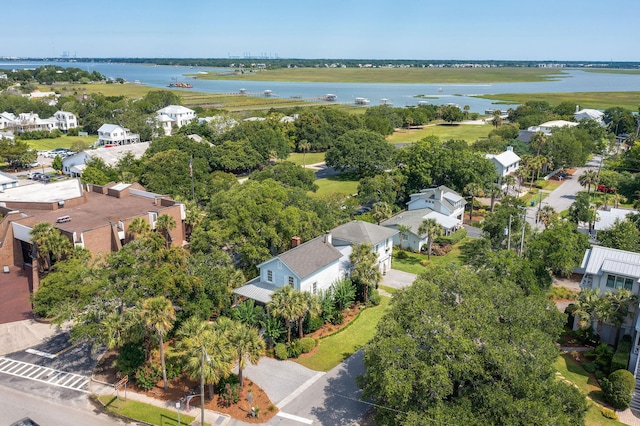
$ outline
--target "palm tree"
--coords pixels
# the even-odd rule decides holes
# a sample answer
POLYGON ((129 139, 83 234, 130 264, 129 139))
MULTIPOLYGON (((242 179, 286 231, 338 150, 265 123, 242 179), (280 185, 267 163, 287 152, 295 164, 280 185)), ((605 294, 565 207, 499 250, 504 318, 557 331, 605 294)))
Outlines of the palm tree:
POLYGON ((168 389, 164 351, 164 345, 163 338, 169 330, 170 331, 176 318, 174 309, 171 301, 162 296, 145 299, 141 302, 139 312, 144 324, 147 329, 156 332, 159 343, 159 351, 163 376, 164 390, 168 389))
POLYGON ((597 184, 598 176, 596 171, 592 170, 586 170, 583 174, 579 176, 578 181, 582 187, 587 187, 588 193, 588 197, 590 194, 590 190, 592 185, 596 185, 597 184))
POLYGON ((205 216, 205 213, 203 209, 196 201, 190 200, 184 200, 182 201, 185 205, 185 217, 184 221, 185 227, 185 232, 186 236, 190 237, 194 229, 201 224, 205 216))
POLYGON ((491 202, 490 206, 490 210, 493 214, 495 206, 496 199, 497 200, 502 194, 502 188, 496 184, 492 184, 486 189, 485 194, 486 195, 490 196, 491 202))
POLYGON ((437 222, 435 219, 432 218, 423 220, 418 230, 418 233, 420 236, 425 235, 427 236, 428 260, 430 259, 432 248, 433 241, 437 238, 442 235, 443 231, 441 226, 437 222))
POLYGON ((33 227, 30 233, 32 241, 35 245, 39 263, 42 271, 45 265, 47 270, 50 270, 53 260, 58 260, 71 253, 73 247, 69 239, 60 233, 60 231, 48 223, 40 222, 33 227))
POLYGON ((541 132, 535 132, 531 137, 530 145, 534 148, 536 149, 536 156, 540 155, 540 153, 542 149, 545 145, 547 140, 547 137, 545 133, 541 132))
POLYGON ((209 396, 213 399, 214 385, 218 383, 220 379, 228 376, 231 372, 234 360, 226 334, 215 327, 215 323, 208 322, 197 317, 189 317, 182 325, 176 334, 177 341, 176 348, 177 353, 182 359, 188 376, 193 380, 200 380, 204 372, 204 380, 209 386, 209 396), (202 362, 203 349, 208 356, 206 364, 202 362))
POLYGON ((147 221, 140 217, 135 217, 129 225, 128 230, 131 240, 135 239, 138 235, 145 234, 150 231, 150 227, 147 221))
POLYGON ((378 202, 373 205, 373 208, 371 214, 372 218, 377 222, 378 226, 382 220, 386 219, 391 216, 392 212, 391 206, 385 202, 378 202))
POLYGON ((322 311, 320 301, 318 295, 312 294, 308 292, 301 292, 300 294, 303 300, 303 313, 298 320, 298 324, 299 338, 304 338, 303 327, 303 323, 308 313, 312 317, 316 317, 321 314, 322 311))
POLYGON ((170 231, 176 228, 176 224, 175 219, 167 214, 163 214, 158 217, 156 223, 156 229, 164 236, 167 249, 171 246, 172 239, 170 231))
POLYGON ((377 265, 377 256, 373 251, 371 244, 360 244, 354 246, 350 255, 351 271, 351 280, 362 289, 363 299, 364 303, 368 303, 369 293, 370 288, 377 286, 382 278, 382 275, 377 265))
POLYGON ((506 187, 506 195, 510 195, 510 189, 514 188, 517 182, 516 178, 514 175, 510 174, 508 175, 507 175, 502 178, 502 182, 506 187))
POLYGON ((258 363, 265 350, 265 343, 255 328, 246 325, 236 321, 227 334, 230 346, 238 362, 238 377, 241 390, 243 386, 243 369, 248 361, 255 365, 258 363))
POLYGON ((609 310, 605 321, 613 323, 616 328, 616 335, 614 345, 617 348, 621 328, 624 323, 631 312, 630 308, 638 303, 638 297, 629 290, 625 288, 621 288, 614 291, 605 293, 604 298, 608 300, 608 306, 609 310))
POLYGON ((497 128, 498 127, 502 124, 502 114, 500 110, 494 110, 492 114, 492 121, 493 125, 497 128))
POLYGON ((557 220, 557 213, 553 207, 549 205, 546 205, 540 209, 540 220, 544 225, 546 229, 553 221, 557 220))
POLYGON ((474 202, 476 197, 484 195, 483 188, 480 184, 474 183, 473 182, 468 184, 465 188, 465 192, 469 194, 471 196, 470 211, 469 221, 471 222, 472 220, 473 208, 474 202))
POLYGON ((306 154, 310 149, 311 145, 306 139, 301 141, 298 145, 298 149, 302 151, 303 155, 303 168, 307 167, 306 166, 305 158, 306 154))
POLYGON ((279 316, 283 318, 285 322, 287 330, 287 343, 291 342, 291 324, 299 318, 303 310, 302 303, 302 298, 296 293, 300 293, 288 285, 279 288, 271 295, 271 300, 268 305, 268 309, 272 316, 276 317, 279 316))
POLYGON ((411 231, 411 227, 407 225, 398 225, 397 229, 400 233, 401 237, 400 246, 402 248, 404 248, 403 243, 407 241, 409 232, 411 231))
POLYGON ((282 324, 281 319, 272 316, 268 316, 261 322, 261 326, 263 330, 263 336, 265 336, 267 341, 267 345, 270 350, 273 346, 275 341, 286 332, 282 324))
POLYGON ((575 303, 575 309, 572 315, 577 318, 580 329, 585 330, 590 328, 597 321, 596 312, 596 307, 599 302, 599 294, 598 289, 583 289, 578 296, 578 298, 575 303))

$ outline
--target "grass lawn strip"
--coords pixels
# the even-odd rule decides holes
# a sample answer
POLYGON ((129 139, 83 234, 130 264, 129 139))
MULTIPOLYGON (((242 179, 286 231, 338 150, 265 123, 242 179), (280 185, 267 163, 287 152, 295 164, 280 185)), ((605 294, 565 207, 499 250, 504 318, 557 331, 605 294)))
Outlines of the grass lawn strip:
POLYGON ((343 174, 332 177, 320 179, 315 181, 319 188, 315 193, 309 193, 309 195, 324 196, 336 193, 341 193, 347 195, 351 195, 357 193, 359 181, 357 178, 353 178, 343 174))
MULTIPOLYGON (((161 426, 178 426, 177 410, 170 410, 143 403, 129 399, 125 402, 123 397, 120 397, 119 403, 114 395, 102 395, 97 398, 104 406, 107 411, 116 415, 123 416, 136 421, 141 421, 150 424, 161 426)), ((187 425, 194 421, 194 417, 181 413, 180 418, 181 424, 187 425)))
POLYGON ((391 135, 387 137, 387 141, 391 143, 412 143, 420 140, 428 136, 437 136, 443 141, 453 139, 462 140, 466 140, 469 144, 474 142, 479 139, 487 138, 489 134, 494 128, 491 124, 482 124, 478 125, 470 124, 456 124, 452 125, 443 124, 439 125, 430 125, 414 129, 398 129, 391 135))
POLYGON ((301 166, 303 165, 303 161, 306 166, 313 164, 320 163, 325 161, 325 152, 313 152, 304 154, 304 159, 302 153, 292 153, 287 157, 286 161, 289 161, 301 166))
POLYGON ((296 362, 308 368, 318 371, 328 371, 339 364, 354 353, 359 350, 370 340, 374 337, 378 323, 387 310, 390 299, 386 297, 382 297, 380 306, 371 307, 361 311, 357 318, 353 320, 349 326, 344 328, 335 334, 329 336, 320 340, 317 348, 311 356, 294 360, 296 362))
POLYGON ((602 404, 602 397, 600 388, 594 376, 590 374, 577 363, 567 354, 561 354, 553 365, 557 372, 559 379, 568 381, 575 385, 589 400, 590 406, 587 412, 585 422, 585 426, 602 426, 623 425, 624 423, 605 418, 600 411, 602 404))
POLYGON ((64 135, 58 138, 50 139, 26 140, 23 141, 27 142, 30 147, 38 151, 52 150, 59 147, 62 148, 70 148, 73 143, 77 141, 81 141, 86 143, 88 145, 95 143, 98 139, 97 136, 70 136, 64 135))
POLYGON ((405 272, 418 275, 425 271, 426 268, 432 266, 438 266, 444 264, 461 263, 461 246, 471 239, 467 237, 457 244, 453 246, 452 250, 444 256, 431 256, 431 260, 429 262, 427 254, 416 253, 408 251, 405 251, 408 256, 406 259, 398 259, 397 257, 398 250, 395 250, 392 260, 392 268, 405 272), (424 261, 428 266, 424 266, 420 263, 424 261))

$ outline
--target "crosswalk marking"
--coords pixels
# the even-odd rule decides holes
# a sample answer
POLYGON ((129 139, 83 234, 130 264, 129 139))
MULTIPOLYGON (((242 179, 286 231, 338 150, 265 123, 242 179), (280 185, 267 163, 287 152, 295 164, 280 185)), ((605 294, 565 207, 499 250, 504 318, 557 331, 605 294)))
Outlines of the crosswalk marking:
POLYGON ((87 393, 89 393, 88 387, 89 381, 88 377, 58 370, 33 364, 2 357, 0 357, 0 373, 3 373, 36 381, 55 386, 87 393))

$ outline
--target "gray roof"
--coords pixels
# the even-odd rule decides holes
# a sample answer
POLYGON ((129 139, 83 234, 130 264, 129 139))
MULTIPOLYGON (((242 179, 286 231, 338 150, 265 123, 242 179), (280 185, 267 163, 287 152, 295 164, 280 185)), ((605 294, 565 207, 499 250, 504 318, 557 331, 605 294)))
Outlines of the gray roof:
POLYGON ((595 246, 590 249, 586 250, 585 255, 583 259, 582 266, 586 274, 600 275, 604 272, 610 272, 636 278, 640 278, 640 253, 636 253, 627 251, 597 246, 595 246))
POLYGON ((453 190, 444 185, 439 186, 434 188, 422 189, 419 193, 415 194, 411 194, 411 201, 418 199, 430 199, 435 200, 446 201, 452 209, 455 203, 461 201, 465 204, 467 204, 463 197, 453 190))
POLYGON ((331 231, 332 238, 349 242, 353 244, 362 244, 364 243, 374 245, 387 240, 399 232, 393 229, 362 221, 352 221, 335 228, 331 231))
POLYGON ((486 157, 490 159, 494 159, 496 161, 504 167, 510 166, 520 161, 522 159, 514 152, 508 150, 496 155, 491 154, 487 154, 486 157))
POLYGON ((124 129, 123 127, 115 124, 111 124, 105 123, 98 129, 98 132, 107 133, 111 133, 119 128, 124 129))
POLYGON ((301 279, 303 279, 311 274, 328 265, 335 262, 340 259, 342 255, 340 251, 331 245, 324 242, 325 237, 321 236, 311 240, 287 251, 277 257, 297 275, 301 279))
POLYGON ((237 288, 232 291, 235 294, 246 297, 265 304, 269 303, 271 300, 271 296, 278 287, 272 284, 260 281, 258 276, 241 287, 237 288))
POLYGON ((443 215, 429 208, 420 209, 404 211, 382 222, 381 225, 385 227, 389 227, 401 225, 409 226, 412 233, 419 236, 418 231, 419 227, 425 219, 434 218, 444 229, 450 229, 460 222, 456 219, 443 215))

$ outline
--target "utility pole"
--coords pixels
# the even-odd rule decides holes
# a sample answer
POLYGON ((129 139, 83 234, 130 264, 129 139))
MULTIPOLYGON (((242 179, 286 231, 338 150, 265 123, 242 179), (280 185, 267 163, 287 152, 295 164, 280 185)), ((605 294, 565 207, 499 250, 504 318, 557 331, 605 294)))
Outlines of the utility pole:
POLYGON ((203 344, 202 349, 201 371, 201 382, 200 386, 201 394, 201 426, 205 426, 204 419, 204 408, 205 404, 204 383, 204 373, 205 353, 205 349, 203 344))
POLYGON ((508 231, 508 244, 507 249, 510 250, 511 242, 511 228, 512 220, 512 216, 510 213, 509 218, 508 231))
POLYGON ((523 219, 521 240, 520 247, 520 255, 522 258, 523 254, 524 236, 525 235, 526 215, 527 211, 526 207, 519 207, 522 209, 523 213, 523 219))

